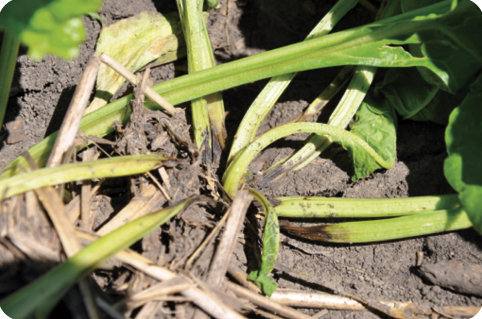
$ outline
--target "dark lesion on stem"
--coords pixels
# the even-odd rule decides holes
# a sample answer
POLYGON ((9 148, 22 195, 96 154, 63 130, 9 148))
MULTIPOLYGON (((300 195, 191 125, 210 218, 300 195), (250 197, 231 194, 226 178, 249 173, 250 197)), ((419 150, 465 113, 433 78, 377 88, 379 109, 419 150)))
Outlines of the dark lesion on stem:
POLYGON ((290 222, 286 220, 280 220, 280 226, 281 230, 285 231, 289 234, 293 236, 318 241, 330 242, 333 241, 334 237, 329 231, 329 225, 322 225, 306 227, 304 226, 295 226, 290 222))

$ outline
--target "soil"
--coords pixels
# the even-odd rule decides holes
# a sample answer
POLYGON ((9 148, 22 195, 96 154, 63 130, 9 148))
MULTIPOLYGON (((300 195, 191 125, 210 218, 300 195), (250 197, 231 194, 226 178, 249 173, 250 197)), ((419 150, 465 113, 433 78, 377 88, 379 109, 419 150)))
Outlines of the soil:
MULTIPOLYGON (((482 265, 482 236, 470 229, 455 232, 397 241, 362 245, 333 245, 305 241, 282 234, 278 261, 282 266, 328 280, 342 290, 364 298, 379 300, 410 301, 431 306, 482 306, 482 298, 454 292, 429 283, 418 272, 416 253, 422 252, 426 264, 449 260, 482 265)), ((454 193, 443 176, 443 161, 447 156, 443 137, 445 128, 441 125, 399 120, 396 164, 390 170, 380 170, 356 182, 350 181, 350 169, 346 162, 346 154, 334 146, 305 168, 285 176, 281 181, 260 190, 269 198, 295 195, 364 198, 404 197, 454 193)), ((0 150, 0 168, 46 136, 58 129, 88 59, 94 51, 101 24, 98 20, 84 17, 87 36, 79 57, 71 62, 48 56, 43 61, 35 62, 27 57, 23 48, 20 53, 5 120, 7 126, 0 150)), ((208 23, 209 32, 218 64, 301 41, 312 28, 334 4, 334 0, 323 1, 222 0, 220 9, 211 11, 208 23)), ((163 254, 163 263, 174 269, 182 267, 218 219, 217 215, 203 208, 196 208, 188 211, 149 236, 152 250, 143 243, 144 252, 151 251, 154 260, 163 254), (166 245, 162 250, 159 239, 166 245)), ((339 68, 323 69, 300 73, 262 124, 260 133, 300 114, 334 77, 339 68)), ((19 263, 4 246, 0 244, 0 268, 1 296, 5 295, 49 269, 51 264, 38 268, 33 261, 19 263)), ((175 2, 148 0, 106 0, 100 14, 107 25, 145 11, 172 12, 176 10, 175 2)), ((266 79, 223 92, 226 111, 228 136, 233 136, 244 113, 265 84, 266 79)), ((197 177, 198 168, 194 165, 168 170, 174 197, 179 200, 200 192, 205 182, 197 177)), ((250 171, 255 174, 261 172, 299 148, 306 136, 294 136, 271 145, 251 164, 250 171)), ((126 184, 125 179, 116 179, 109 182, 111 193, 101 197, 98 204, 106 213, 104 219, 125 204, 124 193, 112 193, 126 184)), ((374 15, 359 4, 336 26, 335 31, 369 23, 374 15)), ((152 69, 151 76, 158 83, 183 74, 185 59, 152 69)), ((273 275, 278 287, 314 291, 318 288, 280 272, 273 275)), ((323 318, 380 318, 385 316, 376 311, 329 311, 323 318)), ((252 254, 249 248, 238 243, 231 264, 245 271, 252 254)), ((116 273, 96 272, 94 278, 104 290, 129 270, 123 269, 116 273)), ((201 277, 208 266, 213 249, 211 245, 191 270, 201 277)), ((317 120, 324 121, 335 104, 334 100, 317 120)), ((299 309, 310 316, 320 309, 299 309)), ((262 221, 253 219, 252 224, 259 229, 262 221)), ((171 317, 162 313, 161 308, 158 318, 171 317)), ((218 172, 222 174, 223 161, 218 172)), ((74 317, 85 315, 80 311, 74 317)), ((257 213, 253 205, 250 212, 257 213)), ((382 69, 377 76, 384 76, 382 69)), ((188 157, 186 150, 181 156, 188 157)), ((189 108, 187 103, 180 108, 189 108)))

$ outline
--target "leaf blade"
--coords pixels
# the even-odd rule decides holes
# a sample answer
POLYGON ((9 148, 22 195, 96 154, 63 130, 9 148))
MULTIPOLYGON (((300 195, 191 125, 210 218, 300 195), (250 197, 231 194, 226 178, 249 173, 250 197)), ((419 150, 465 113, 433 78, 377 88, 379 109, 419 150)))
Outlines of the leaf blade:
POLYGON ((248 279, 252 281, 269 297, 274 293, 277 287, 277 284, 271 280, 268 276, 274 268, 278 256, 280 236, 280 231, 277 213, 270 202, 260 193, 252 189, 248 189, 250 193, 263 207, 265 215, 265 219, 263 239, 263 249, 260 269, 253 271, 249 274, 248 279))
POLYGON ((482 149, 480 146, 480 136, 482 136, 482 108, 480 108, 480 102, 482 99, 482 93, 475 90, 469 93, 460 106, 455 109, 451 114, 445 137, 449 156, 445 161, 444 166, 444 173, 449 183, 459 194, 460 199, 475 229, 482 233, 482 166, 480 160, 482 157, 482 149))
MULTIPOLYGON (((394 163, 396 155, 396 138, 397 118, 393 108, 386 103, 377 103, 368 96, 360 107, 355 116, 355 122, 350 127, 350 132, 367 142, 374 151, 378 154, 388 163, 394 163)), ((374 158, 365 153, 350 153, 350 156, 355 164, 354 166, 355 172, 351 179, 354 181, 370 174, 377 169, 382 168, 380 164, 376 162, 374 158)))

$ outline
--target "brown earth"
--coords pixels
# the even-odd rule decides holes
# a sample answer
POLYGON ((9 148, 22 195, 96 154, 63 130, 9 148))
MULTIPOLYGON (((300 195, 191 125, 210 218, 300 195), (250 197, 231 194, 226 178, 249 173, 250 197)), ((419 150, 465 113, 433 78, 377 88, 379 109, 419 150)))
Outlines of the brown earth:
MULTIPOLYGON (((416 265, 416 252, 423 252, 425 264, 449 259, 465 263, 482 264, 482 237, 472 229, 450 233, 382 243, 359 245, 331 245, 306 241, 282 235, 278 261, 282 266, 328 280, 341 289, 355 295, 378 300, 410 301, 431 306, 482 306, 482 298, 458 293, 429 284, 420 277, 416 265)), ((368 198, 403 197, 454 193, 443 176, 443 162, 447 155, 443 138, 445 127, 436 124, 399 121, 397 141, 397 161, 393 168, 379 171, 354 183, 350 179, 345 154, 334 147, 302 170, 288 174, 283 180, 260 190, 269 198, 293 195, 368 198)), ((93 53, 101 26, 100 22, 89 18, 83 18, 89 34, 77 60, 65 61, 55 57, 47 57, 41 62, 33 62, 21 50, 5 121, 6 125, 16 121, 24 135, 13 139, 14 131, 10 129, 3 141, 0 150, 0 167, 4 166, 24 151, 58 128, 89 56, 93 53)), ((336 1, 315 2, 311 0, 263 1, 221 1, 221 9, 211 12, 208 26, 217 62, 222 63, 301 41, 336 1)), ((165 245, 164 263, 182 265, 204 239, 210 226, 219 218, 203 209, 185 214, 151 235, 158 248, 160 237, 165 245)), ((301 113, 331 80, 339 69, 316 70, 299 74, 260 127, 263 132, 301 113)), ((106 0, 100 12, 107 25, 147 10, 168 13, 176 10, 175 2, 144 0, 106 0)), ((0 244, 0 280, 5 286, 0 291, 2 297, 52 266, 35 267, 34 261, 12 264, 8 250, 0 244)), ((223 92, 227 116, 228 135, 233 136, 243 115, 266 81, 260 81, 223 92)), ((271 145, 251 164, 250 171, 255 174, 262 171, 300 147, 305 137, 295 136, 271 145)), ((176 194, 178 199, 200 193, 202 182, 196 177, 197 167, 187 167, 169 171, 172 188, 182 190, 176 194)), ((334 30, 341 30, 370 22, 373 14, 358 4, 334 30)), ((153 69, 151 75, 158 83, 182 74, 181 68, 186 62, 183 60, 153 69)), ((315 291, 317 287, 280 273, 273 276, 279 287, 315 291)), ((375 311, 330 311, 323 318, 378 318, 384 316, 375 311)), ((242 269, 247 269, 247 259, 252 254, 246 246, 238 244, 231 264, 242 269)), ((104 198, 106 217, 125 202, 121 193, 104 198)), ((105 290, 119 275, 130 271, 123 269, 114 274, 96 272, 95 279, 105 290)), ((213 248, 211 247, 196 264, 193 271, 201 276, 209 263, 213 248)), ((123 187, 126 183, 121 178, 109 182, 110 188, 123 187)), ((313 315, 317 309, 301 309, 306 314, 313 315)), ((319 120, 326 120, 328 111, 324 111, 319 120)), ((158 318, 173 317, 159 313, 158 318)), ((382 69, 377 76, 384 76, 382 69)), ((77 316, 85 316, 81 310, 77 316)))

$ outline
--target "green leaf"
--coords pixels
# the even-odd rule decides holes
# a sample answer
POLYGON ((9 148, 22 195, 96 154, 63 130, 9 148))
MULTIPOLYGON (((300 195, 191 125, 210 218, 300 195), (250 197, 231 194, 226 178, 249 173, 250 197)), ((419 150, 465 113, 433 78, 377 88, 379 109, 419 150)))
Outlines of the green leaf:
POLYGON ((482 233, 482 192, 482 186, 478 185, 467 185, 464 190, 464 191, 460 193, 460 199, 475 229, 482 233))
POLYGON ((410 118, 411 120, 420 121, 430 121, 439 124, 443 125, 447 125, 449 120, 449 116, 455 107, 460 104, 463 99, 467 94, 467 90, 462 89, 456 95, 452 94, 445 91, 439 90, 438 92, 430 103, 420 111, 411 117, 410 118))
POLYGON ((429 58, 434 66, 437 66, 438 70, 436 68, 430 69, 418 67, 418 70, 426 82, 438 86, 436 87, 451 93, 455 93, 469 82, 468 81, 481 69, 481 63, 466 52, 462 50, 458 47, 447 45, 439 41, 434 40, 430 43, 426 43, 421 46, 410 46, 411 54, 418 55, 422 53, 429 58))
MULTIPOLYGON (((368 143, 374 151, 388 163, 394 163, 396 154, 396 134, 397 118, 393 107, 387 103, 375 99, 368 96, 360 107, 355 116, 355 122, 350 127, 351 133, 359 137, 368 143)), ((356 180, 370 174, 377 169, 384 167, 372 157, 369 153, 365 152, 351 151, 350 156, 353 161, 355 173, 351 180, 356 180)), ((351 148, 344 141, 338 142, 347 150, 351 148)))
POLYGON ((449 116, 455 106, 459 105, 467 93, 467 89, 463 90, 455 95, 449 93, 438 89, 438 87, 425 81, 420 74, 415 68, 399 68, 397 69, 390 69, 387 73, 383 82, 379 84, 375 90, 376 94, 384 96, 395 109, 399 115, 405 119, 409 119, 421 121, 430 121, 441 124, 447 124, 449 116))
MULTIPOLYGON (((482 46, 478 40, 479 38, 476 33, 476 30, 480 30, 482 26, 482 13, 479 7, 473 2, 469 0, 461 0, 456 6, 461 9, 454 10, 448 15, 446 21, 441 29, 449 38, 461 48, 469 53, 481 62, 482 62, 482 46)), ((453 0, 452 8, 457 2, 457 0, 453 0)))
POLYGON ((461 105, 454 110, 451 115, 449 125, 446 132, 446 140, 449 159, 453 156, 458 159, 456 161, 461 164, 459 173, 455 176, 452 176, 449 181, 454 188, 459 192, 463 191, 463 187, 470 184, 477 185, 482 185, 482 167, 480 160, 482 157, 482 149, 480 146, 480 136, 482 136, 482 109, 479 104, 482 99, 482 93, 475 93, 471 92, 466 98, 461 105))
POLYGON ((253 281, 263 292, 266 296, 270 297, 275 291, 277 287, 277 284, 272 281, 266 274, 262 274, 260 269, 255 271, 253 271, 247 276, 248 280, 253 281))
POLYGON ((0 29, 9 29, 14 32, 23 44, 29 47, 28 53, 31 58, 39 60, 49 53, 59 56, 66 59, 76 57, 79 52, 78 45, 84 41, 85 37, 85 32, 81 16, 89 12, 98 11, 103 0, 13 0, 5 5, 0 14, 0 29))
POLYGON ((418 67, 420 73, 426 81, 437 86, 441 89, 451 93, 455 93, 467 84, 472 78, 482 67, 482 43, 474 36, 482 33, 482 14, 476 5, 469 1, 472 6, 472 10, 459 18, 456 11, 445 24, 441 24, 439 28, 420 31, 419 34, 422 44, 410 45, 410 50, 413 55, 418 56, 424 56, 429 58, 434 67, 429 69, 418 67), (446 81, 437 69, 442 70, 449 76, 446 81), (461 20, 452 21, 456 17, 461 20))
MULTIPOLYGON (((449 23, 450 28, 441 27, 438 31, 444 33, 450 37, 463 49, 481 62, 482 62, 482 47, 478 41, 479 37, 478 33, 474 31, 481 28, 481 13, 479 7, 471 1, 464 0, 460 1, 453 0, 452 6, 458 6, 460 2, 463 2, 463 6, 469 7, 468 11, 457 10, 452 12, 449 23)), ((422 8, 426 6, 444 2, 440 0, 402 0, 402 10, 404 13, 422 8)), ((431 40, 428 36, 427 39, 431 40)), ((444 52, 438 52, 444 54, 444 52)))
POLYGON ((249 189, 251 195, 259 202, 260 202, 264 210, 266 216, 265 220, 263 240, 263 248, 261 266, 259 270, 253 271, 249 274, 248 279, 252 281, 269 297, 273 294, 277 286, 268 276, 274 268, 278 253, 279 247, 279 243, 280 231, 277 214, 269 201, 260 193, 252 189, 249 189))
POLYGON ((415 68, 398 68, 396 69, 390 69, 387 73, 382 83, 378 85, 375 92, 379 94, 382 93, 388 101, 403 118, 406 119, 411 117, 417 113, 430 103, 439 90, 433 85, 426 82, 420 75, 415 68))
POLYGON ((445 160, 444 167, 444 173, 449 183, 459 194, 462 204, 474 226, 480 232, 482 232, 482 167, 480 159, 482 158, 482 149, 480 146, 480 138, 482 135, 482 109, 480 106, 482 99, 482 93, 478 92, 471 92, 467 96, 463 103, 452 112, 445 136, 449 157, 445 160))

